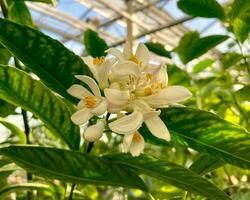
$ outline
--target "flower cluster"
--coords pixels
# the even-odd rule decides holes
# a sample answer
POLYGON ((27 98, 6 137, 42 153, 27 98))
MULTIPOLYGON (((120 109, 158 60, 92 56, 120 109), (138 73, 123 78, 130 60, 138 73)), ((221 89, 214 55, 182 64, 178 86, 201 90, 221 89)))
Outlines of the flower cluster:
MULTIPOLYGON (((82 75, 77 75, 76 78, 84 82, 92 90, 90 91, 80 85, 73 85, 68 90, 69 94, 81 100, 77 106, 77 111, 72 116, 72 120, 75 124, 80 125, 86 123, 94 116, 100 116, 107 113, 116 114, 116 119, 106 125, 115 133, 124 135, 123 142, 123 148, 125 152, 129 152, 134 156, 138 156, 143 151, 145 144, 143 137, 138 131, 144 122, 153 135, 170 142, 170 135, 166 126, 159 116, 161 111, 159 109, 186 99, 191 97, 191 93, 185 88, 181 86, 168 86, 168 77, 165 64, 159 65, 150 63, 150 55, 148 49, 143 44, 139 44, 134 55, 131 51, 126 42, 123 53, 113 47, 106 51, 113 56, 110 58, 97 58, 87 57, 83 58, 84 62, 88 65, 95 79, 82 75), (102 97, 101 90, 104 94, 102 97)), ((89 126, 85 131, 84 135, 85 139, 92 142, 101 138, 106 124, 105 120, 101 119, 94 125, 89 126)))

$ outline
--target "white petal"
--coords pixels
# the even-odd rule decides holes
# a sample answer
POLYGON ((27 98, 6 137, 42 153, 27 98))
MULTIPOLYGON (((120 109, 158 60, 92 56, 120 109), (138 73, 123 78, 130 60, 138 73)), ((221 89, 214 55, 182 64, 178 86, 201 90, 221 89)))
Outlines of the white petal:
POLYGON ((101 98, 101 95, 100 90, 96 82, 91 78, 87 76, 83 75, 76 75, 75 77, 78 79, 82 81, 89 86, 91 90, 95 96, 101 98))
POLYGON ((112 131, 119 134, 129 134, 133 133, 138 130, 141 126, 143 121, 143 117, 142 113, 134 111, 133 113, 109 123, 109 126, 112 131))
POLYGON ((111 69, 113 66, 115 62, 115 59, 105 59, 104 63, 100 66, 98 68, 98 74, 99 80, 98 82, 101 89, 103 89, 109 86, 108 77, 109 74, 111 69))
POLYGON ((155 116, 150 118, 145 121, 144 121, 151 133, 155 136, 161 139, 163 139, 167 141, 170 141, 170 134, 166 126, 162 120, 157 116, 155 116))
POLYGON ((90 109, 86 108, 84 108, 74 113, 71 117, 71 119, 73 122, 74 123, 78 125, 81 125, 87 122, 93 115, 90 111, 90 109))
POLYGON ((140 71, 138 67, 138 65, 131 61, 122 61, 124 62, 120 62, 117 64, 115 66, 112 70, 111 77, 113 82, 114 81, 118 81, 123 77, 134 76, 138 77, 140 73, 140 71))
POLYGON ((148 64, 150 57, 150 56, 149 52, 147 48, 144 44, 140 43, 137 48, 135 56, 136 56, 138 60, 143 62, 145 65, 148 64))
POLYGON ((115 48, 110 48, 106 50, 106 52, 114 56, 120 60, 121 60, 125 59, 123 57, 123 53, 117 49, 115 48))
POLYGON ((121 112, 123 107, 118 105, 115 105, 108 101, 108 112, 111 113, 115 114, 120 112, 120 110, 121 112))
POLYGON ((143 137, 138 133, 135 133, 139 135, 140 139, 138 140, 139 139, 135 140, 133 137, 131 144, 129 148, 129 150, 132 155, 133 156, 135 157, 140 155, 143 151, 145 147, 145 142, 143 137))
POLYGON ((97 122, 97 124, 90 126, 86 129, 84 133, 84 137, 87 141, 92 142, 94 142, 98 140, 102 137, 105 124, 103 124, 105 123, 101 120, 97 122))
POLYGON ((80 110, 86 107, 86 103, 85 100, 83 100, 79 101, 79 103, 77 105, 77 110, 80 110))
POLYGON ((133 106, 134 110, 142 112, 145 112, 151 110, 153 109, 143 100, 134 100, 133 102, 133 106))
POLYGON ((119 89, 114 89, 106 88, 104 91, 105 96, 109 102, 115 105, 123 105, 127 103, 128 103, 129 99, 130 99, 130 95, 128 90, 124 91, 118 90, 119 89))
POLYGON ((106 99, 103 98, 101 102, 94 108, 91 110, 92 113, 97 116, 102 115, 107 111, 107 103, 106 99))
POLYGON ((131 43, 127 41, 126 42, 124 45, 123 54, 123 56, 125 60, 129 59, 129 58, 132 54, 132 50, 131 43))
POLYGON ((82 58, 84 62, 89 68, 93 75, 96 80, 99 81, 99 78, 96 66, 93 64, 93 58, 89 56, 85 57, 82 58))
POLYGON ((71 86, 67 91, 70 95, 75 97, 79 99, 84 99, 84 97, 89 96, 93 96, 93 94, 87 90, 87 89, 80 85, 75 84, 71 86))
POLYGON ((184 87, 180 86, 170 86, 163 89, 157 93, 146 97, 142 97, 141 99, 143 99, 150 105, 154 107, 164 107, 170 104, 177 103, 177 102, 185 100, 191 97, 192 95, 190 91, 184 87))
POLYGON ((134 134, 133 132, 132 134, 128 134, 124 135, 123 140, 123 150, 124 152, 128 152, 130 148, 130 146, 132 142, 134 134))

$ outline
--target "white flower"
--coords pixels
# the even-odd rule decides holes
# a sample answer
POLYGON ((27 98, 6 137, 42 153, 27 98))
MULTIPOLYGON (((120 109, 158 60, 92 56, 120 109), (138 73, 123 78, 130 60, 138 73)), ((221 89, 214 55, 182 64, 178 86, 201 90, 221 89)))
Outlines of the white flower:
POLYGON ((71 117, 71 119, 75 124, 80 125, 86 123, 91 117, 96 116, 102 115, 106 112, 107 108, 107 103, 105 99, 101 95, 101 93, 98 86, 95 81, 91 78, 87 76, 81 75, 76 75, 76 78, 82 81, 86 84, 88 85, 92 92, 88 91, 87 89, 80 85, 75 84, 70 87, 67 91, 68 93, 77 98, 81 100, 80 101, 77 106, 78 111, 74 113, 71 117))
POLYGON ((83 60, 87 65, 92 73, 94 77, 97 81, 101 90, 109 86, 108 77, 111 67, 113 66, 116 61, 115 59, 107 59, 103 57, 99 57, 93 58, 89 56, 85 57, 83 57, 83 60))
POLYGON ((123 148, 124 152, 129 152, 133 155, 131 156, 139 156, 143 151, 145 146, 145 142, 144 139, 138 131, 137 132, 133 132, 135 133, 125 135, 123 139, 123 148))
POLYGON ((92 142, 94 142, 98 140, 102 137, 105 125, 105 124, 104 120, 100 120, 94 125, 92 125, 87 128, 84 133, 84 137, 87 141, 92 142))

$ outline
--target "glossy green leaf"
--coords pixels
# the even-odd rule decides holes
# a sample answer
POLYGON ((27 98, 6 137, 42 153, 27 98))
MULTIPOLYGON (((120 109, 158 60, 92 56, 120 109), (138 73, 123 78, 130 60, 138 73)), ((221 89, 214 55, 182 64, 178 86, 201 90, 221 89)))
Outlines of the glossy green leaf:
POLYGON ((11 123, 4 119, 0 117, 0 123, 10 130, 11 131, 13 135, 17 135, 20 140, 21 145, 22 144, 26 144, 26 137, 24 132, 18 128, 15 124, 11 123))
POLYGON ((0 46, 0 64, 8 64, 9 60, 10 60, 11 56, 10 52, 4 47, 1 45, 0 46))
POLYGON ((19 0, 20 1, 12 1, 12 2, 9 7, 8 14, 9 19, 18 23, 30 26, 32 26, 32 18, 28 8, 27 7, 24 2, 19 0))
POLYGON ((224 19, 225 15, 223 9, 219 3, 215 0, 179 0, 177 4, 180 9, 187 14, 191 15, 195 17, 199 17, 214 18, 224 19))
POLYGON ((150 176, 185 190, 193 192, 210 198, 214 200, 231 200, 226 194, 204 178, 193 172, 186 169, 185 168, 170 162, 158 159, 154 157, 150 156, 144 154, 139 157, 133 157, 128 154, 118 154, 114 155, 108 155, 107 158, 114 160, 114 161, 133 168, 140 174, 144 174, 150 176))
POLYGON ((33 190, 46 191, 50 193, 54 193, 53 192, 52 188, 48 185, 40 183, 20 183, 22 184, 18 184, 8 185, 0 189, 0 199, 3 199, 9 195, 10 193, 15 192, 20 192, 29 190, 33 190))
POLYGON ((150 42, 145 43, 146 46, 149 50, 150 51, 156 54, 157 55, 169 58, 171 58, 171 56, 170 52, 166 50, 163 44, 156 42, 157 43, 150 42))
POLYGON ((6 20, 0 18, 0 43, 8 49, 15 56, 20 60, 34 73, 40 78, 42 82, 46 84, 47 86, 66 98, 74 102, 77 102, 74 98, 68 94, 66 90, 73 84, 79 82, 75 79, 74 75, 80 74, 83 75, 91 75, 91 73, 80 57, 76 56, 73 52, 70 51, 59 42, 30 27, 25 26, 6 20))
POLYGON ((84 32, 84 36, 83 41, 88 54, 92 56, 93 57, 101 57, 106 55, 105 50, 109 49, 107 44, 103 39, 99 37, 98 33, 90 29, 89 29, 84 32))
POLYGON ((246 101, 250 102, 250 85, 248 85, 244 86, 244 87, 240 89, 235 92, 236 98, 241 101, 246 101))
POLYGON ((177 48, 174 50, 179 54, 181 61, 185 64, 194 59, 199 57, 204 54, 211 49, 228 39, 228 36, 222 35, 214 35, 208 36, 201 38, 200 37, 198 32, 189 32, 184 35, 181 39, 179 43, 177 48))
MULTIPOLYGON (((212 113, 200 110, 189 108, 180 107, 176 108, 171 108, 163 109, 160 116, 164 121, 170 130, 172 139, 174 139, 180 143, 185 144, 194 149, 201 152, 209 154, 223 161, 242 168, 250 169, 250 136, 248 132, 243 128, 237 125, 228 122, 220 118, 216 115, 212 113)), ((147 131, 144 128, 143 131, 147 131)))
POLYGON ((4 66, 0 66, 0 98, 1 98, 17 106, 19 106, 35 114, 36 117, 43 121, 48 128, 70 146, 70 148, 77 149, 79 148, 79 143, 80 139, 79 132, 79 128, 71 122, 70 118, 71 114, 66 104, 39 81, 32 79, 29 75, 22 71, 15 68, 4 66))
POLYGON ((1 98, 0 100, 0 117, 7 117, 9 115, 14 113, 15 112, 16 106, 13 105, 8 103, 9 102, 3 101, 1 98))
POLYGON ((204 60, 203 60, 196 64, 192 69, 192 73, 195 74, 196 74, 203 71, 204 70, 208 67, 209 67, 216 61, 212 59, 206 59, 204 60))
POLYGON ((121 186, 131 188, 135 188, 140 189, 145 191, 147 189, 143 182, 140 178, 125 167, 121 165, 109 160, 105 158, 98 157, 87 154, 81 153, 77 151, 72 151, 53 148, 38 147, 26 146, 12 146, 0 149, 0 154, 7 156, 20 166, 29 171, 40 176, 45 177, 59 179, 68 182, 84 184, 106 185, 121 186))
POLYGON ((189 168, 191 170, 201 175, 203 175, 216 169, 224 165, 225 163, 217 158, 209 155, 207 154, 199 154, 192 164, 189 168))

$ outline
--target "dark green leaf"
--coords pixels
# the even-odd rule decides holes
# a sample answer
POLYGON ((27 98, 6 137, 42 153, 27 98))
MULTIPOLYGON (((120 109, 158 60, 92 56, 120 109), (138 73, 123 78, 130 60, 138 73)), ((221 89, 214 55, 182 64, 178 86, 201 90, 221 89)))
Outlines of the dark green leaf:
POLYGON ((18 23, 30 26, 32 26, 32 18, 28 8, 27 7, 24 2, 19 0, 20 1, 12 1, 11 5, 9 6, 8 15, 9 19, 18 23))
POLYGON ((195 65, 192 69, 193 74, 196 74, 203 71, 204 70, 208 67, 212 65, 215 61, 216 60, 210 59, 206 59, 202 61, 201 61, 195 65))
POLYGON ((4 119, 0 118, 0 123, 3 125, 11 131, 13 135, 17 135, 20 140, 21 145, 22 144, 26 144, 26 138, 25 133, 21 130, 15 125, 11 123, 4 119))
POLYGON ((207 154, 199 154, 195 160, 189 168, 191 170, 201 175, 203 175, 216 169, 224 165, 225 163, 217 158, 214 157, 207 154))
POLYGON ((175 140, 183 142, 184 140, 187 145, 196 150, 205 153, 207 153, 221 160, 226 162, 237 166, 243 168, 250 169, 250 135, 245 129, 241 127, 228 122, 220 118, 216 115, 212 113, 200 110, 188 108, 178 107, 180 108, 169 108, 162 110, 161 115, 161 119, 163 119, 169 129, 174 138, 180 138, 175 140))
POLYGON ((8 64, 9 61, 11 57, 11 55, 9 51, 1 45, 0 46, 0 64, 4 64, 4 65, 8 64))
POLYGON ((84 75, 91 75, 91 73, 80 57, 77 56, 57 41, 30 27, 25 26, 17 24, 13 22, 6 20, 0 19, 0 42, 11 52, 19 59, 34 73, 50 88, 59 93, 59 94, 72 101, 75 102, 74 98, 68 94, 66 90, 73 84, 77 82, 74 76, 78 74, 84 75))
POLYGON ((108 155, 107 158, 114 160, 114 161, 133 168, 139 173, 145 174, 185 190, 193 192, 210 198, 214 200, 230 200, 230 198, 222 191, 216 187, 204 178, 193 172, 173 163, 157 159, 157 158, 150 156, 144 154, 139 157, 133 157, 128 154, 118 154, 114 155, 108 155))
POLYGON ((190 86, 190 83, 191 79, 187 72, 186 72, 175 65, 168 65, 167 68, 168 75, 168 79, 169 85, 179 85, 188 86, 186 87, 190 86))
POLYGON ((204 54, 208 51, 227 39, 228 39, 228 36, 222 35, 213 35, 201 38, 199 38, 199 33, 197 32, 190 32, 186 34, 181 38, 181 39, 176 50, 180 57, 180 58, 184 64, 185 64, 194 59, 199 57, 204 54))
POLYGON ((99 37, 98 33, 90 29, 89 29, 84 32, 84 37, 83 41, 86 49, 89 55, 91 55, 93 57, 101 57, 106 55, 105 50, 109 49, 108 48, 108 45, 106 43, 103 39, 99 37))
POLYGON ((70 117, 71 114, 66 104, 39 81, 32 79, 29 75, 22 71, 15 68, 4 66, 0 66, 0 98, 1 98, 17 106, 19 106, 35 114, 38 118, 42 120, 45 124, 52 132, 58 136, 72 148, 77 150, 79 147, 80 136, 79 135, 79 128, 71 122, 70 117))
POLYGON ((131 188, 135 188, 143 190, 147 190, 146 186, 141 179, 125 167, 107 159, 94 156, 74 151, 65 150, 52 148, 38 147, 24 146, 11 146, 4 148, 0 149, 0 154, 4 155, 10 158, 19 165, 25 169, 33 173, 43 177, 53 178, 58 179, 69 182, 76 183, 87 184, 85 183, 98 185, 99 184, 106 185, 121 186, 131 188))
POLYGON ((223 9, 219 3, 215 0, 179 0, 177 4, 180 9, 187 14, 191 15, 195 17, 199 17, 214 18, 224 19, 225 15, 223 9))
POLYGON ((231 52, 224 54, 222 58, 222 65, 224 69, 226 69, 237 64, 242 58, 242 55, 235 52, 231 52))
POLYGON ((163 44, 156 42, 158 43, 148 42, 146 43, 145 44, 149 50, 150 51, 160 56, 171 58, 170 52, 166 50, 163 44))
POLYGON ((8 103, 9 102, 4 101, 0 99, 0 117, 7 117, 9 115, 14 113, 16 108, 17 107, 13 105, 8 103))
POLYGON ((238 90, 235 92, 236 98, 240 100, 241 101, 250 101, 250 85, 246 86, 245 86, 239 90, 238 90))

